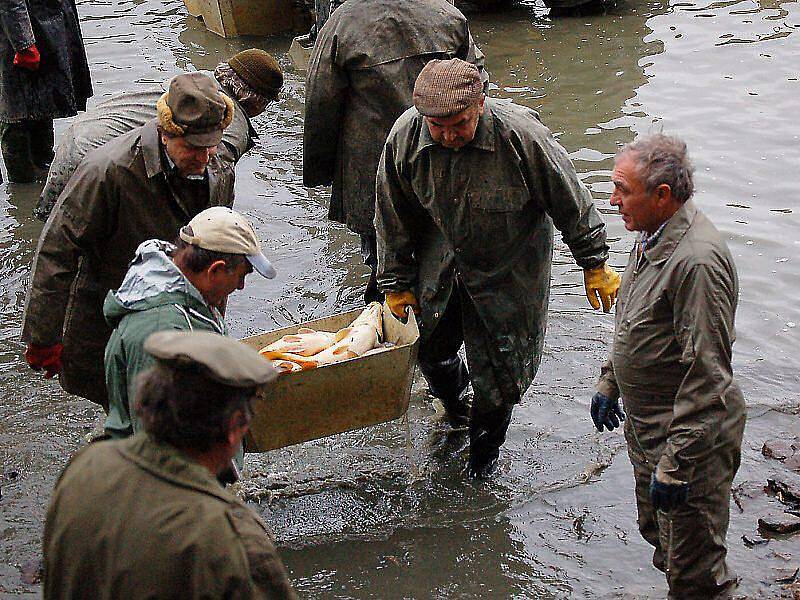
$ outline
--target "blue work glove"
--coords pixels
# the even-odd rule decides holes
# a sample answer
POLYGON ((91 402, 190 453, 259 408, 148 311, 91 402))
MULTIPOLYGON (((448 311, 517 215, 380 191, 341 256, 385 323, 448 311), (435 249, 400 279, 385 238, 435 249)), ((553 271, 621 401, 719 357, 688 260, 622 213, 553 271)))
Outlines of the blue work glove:
POLYGON ((604 395, 598 392, 592 397, 590 410, 592 419, 598 431, 603 432, 603 425, 610 431, 620 426, 620 422, 625 420, 625 414, 619 404, 618 400, 611 400, 604 395))
POLYGON ((675 484, 665 483, 657 480, 655 472, 652 473, 649 491, 651 502, 655 510, 661 510, 667 512, 685 503, 687 499, 689 488, 689 483, 679 483, 675 484))

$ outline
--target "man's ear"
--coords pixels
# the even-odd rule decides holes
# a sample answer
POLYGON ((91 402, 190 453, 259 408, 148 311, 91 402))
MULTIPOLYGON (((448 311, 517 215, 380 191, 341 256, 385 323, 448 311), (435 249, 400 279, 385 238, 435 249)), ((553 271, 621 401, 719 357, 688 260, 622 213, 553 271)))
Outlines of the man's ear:
POLYGON ((210 276, 212 275, 220 273, 226 270, 227 268, 226 262, 223 260, 218 260, 213 262, 208 266, 206 270, 210 276))
POLYGON ((245 436, 250 426, 250 420, 243 411, 237 409, 231 416, 228 426, 227 441, 233 448, 239 445, 245 436))
POLYGON ((656 191, 659 202, 664 203, 668 203, 672 200, 671 189, 669 185, 665 183, 661 183, 656 189, 656 191))

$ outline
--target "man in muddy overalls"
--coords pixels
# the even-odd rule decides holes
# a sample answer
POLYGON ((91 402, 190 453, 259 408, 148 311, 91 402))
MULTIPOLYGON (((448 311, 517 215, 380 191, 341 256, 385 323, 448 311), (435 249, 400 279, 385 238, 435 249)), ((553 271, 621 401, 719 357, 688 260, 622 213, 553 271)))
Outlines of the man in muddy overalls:
POLYGON ((441 400, 452 422, 470 420, 469 476, 482 477, 492 473, 511 419, 512 409, 532 382, 540 362, 544 342, 555 224, 585 275, 587 295, 595 308, 611 309, 620 278, 606 263, 608 256, 605 225, 567 155, 532 110, 512 103, 485 99, 478 68, 468 62, 456 59, 430 61, 418 76, 413 93, 414 105, 397 120, 388 136, 378 168, 375 225, 378 238, 378 281, 394 314, 402 316, 408 306, 421 312, 420 366, 432 394, 441 400), (470 411, 465 393, 471 378, 475 398, 470 411), (457 352, 464 342, 469 372, 457 352))
POLYGON ((25 183, 44 178, 53 156, 54 137, 53 119, 73 116, 86 108, 86 99, 92 96, 91 80, 74 0, 0 0, 0 148, 10 182, 25 183))
POLYGON ((307 74, 303 148, 303 184, 309 187, 333 184, 328 216, 360 236, 362 256, 372 271, 364 296, 366 302, 383 299, 374 280, 377 266, 374 217, 376 167, 386 137, 394 121, 411 105, 414 81, 426 62, 434 58, 458 57, 482 66, 483 55, 473 42, 466 19, 461 12, 445 0, 349 0, 333 12, 321 30, 315 43, 307 74))
MULTIPOLYGON (((75 119, 61 135, 45 184, 34 212, 38 219, 46 222, 58 198, 81 161, 89 152, 109 141, 145 124, 157 116, 156 104, 168 87, 168 83, 154 85, 148 88, 123 93, 103 101, 75 119)), ((283 83, 283 72, 274 57, 260 49, 247 49, 216 65, 214 76, 222 91, 235 102, 234 118, 224 132, 223 138, 217 149, 217 158, 225 164, 234 166, 242 156, 252 148, 258 135, 251 124, 251 119, 263 113, 270 102, 276 100, 283 83)))
POLYGON ((233 119, 234 102, 220 92, 214 80, 198 72, 176 76, 158 103, 158 118, 115 139, 86 156, 64 190, 42 232, 34 260, 23 319, 22 340, 28 344, 24 355, 30 366, 50 377, 59 374, 63 389, 108 408, 103 365, 103 353, 111 332, 101 312, 107 291, 118 288, 139 244, 149 239, 169 239, 196 214, 211 206, 232 205, 234 188, 234 166, 223 164, 215 154, 225 129, 233 119))
POLYGON ((618 153, 612 178, 614 189, 610 204, 618 207, 627 230, 640 232, 622 280, 616 312, 616 330, 610 358, 605 364, 591 404, 591 415, 598 430, 616 428, 624 415, 618 403, 621 396, 628 417, 624 427, 630 459, 634 467, 639 529, 644 539, 655 547, 653 564, 666 573, 671 599, 714 599, 731 597, 737 578, 725 561, 731 485, 739 464, 745 417, 744 396, 732 376, 731 359, 739 284, 733 259, 721 235, 691 199, 694 190, 691 165, 683 141, 663 135, 653 135, 629 144, 618 153))
POLYGON ((56 484, 45 521, 43 545, 44 554, 43 595, 46 600, 89 598, 100 600, 166 598, 215 598, 292 599, 296 597, 267 526, 249 507, 217 482, 250 427, 256 388, 274 380, 278 371, 255 351, 232 339, 208 332, 163 331, 149 336, 143 348, 154 357, 154 365, 141 375, 137 393, 138 411, 144 430, 129 439, 91 443, 73 457, 56 484))

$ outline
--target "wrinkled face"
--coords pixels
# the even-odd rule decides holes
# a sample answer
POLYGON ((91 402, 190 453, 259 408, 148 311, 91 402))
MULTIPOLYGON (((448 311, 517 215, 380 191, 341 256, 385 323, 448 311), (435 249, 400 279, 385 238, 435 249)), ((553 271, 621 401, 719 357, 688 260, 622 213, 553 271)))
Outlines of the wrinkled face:
POLYGON ((211 264, 206 272, 206 277, 203 285, 204 289, 200 291, 208 303, 213 306, 218 306, 235 290, 240 290, 245 288, 245 277, 254 270, 249 261, 245 260, 242 264, 233 269, 228 269, 224 261, 217 261, 211 264))
POLYGON ((479 120, 484 110, 484 99, 482 98, 479 103, 453 116, 444 118, 430 117, 424 117, 431 136, 438 144, 450 149, 457 150, 471 142, 474 138, 479 120))
POLYGON ((661 207, 659 203, 659 189, 647 192, 643 181, 639 174, 639 168, 632 156, 624 154, 616 158, 612 179, 614 187, 610 201, 611 205, 617 207, 622 217, 626 229, 630 231, 643 231, 653 234, 664 221, 661 207))
POLYGON ((186 141, 183 137, 171 137, 161 134, 161 140, 167 153, 183 177, 203 175, 210 160, 217 152, 217 146, 209 147, 195 146, 186 141))

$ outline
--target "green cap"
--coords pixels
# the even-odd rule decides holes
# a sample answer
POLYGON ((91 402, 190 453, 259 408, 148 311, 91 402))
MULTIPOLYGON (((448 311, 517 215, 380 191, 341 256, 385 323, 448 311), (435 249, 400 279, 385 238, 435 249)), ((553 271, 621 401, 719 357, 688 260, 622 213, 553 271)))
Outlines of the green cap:
POLYGON ((149 336, 145 342, 144 350, 162 362, 181 369, 190 366, 198 366, 210 379, 229 386, 242 388, 259 386, 275 379, 279 371, 253 349, 238 341, 221 335, 207 332, 192 332, 171 330, 157 332, 149 336))

